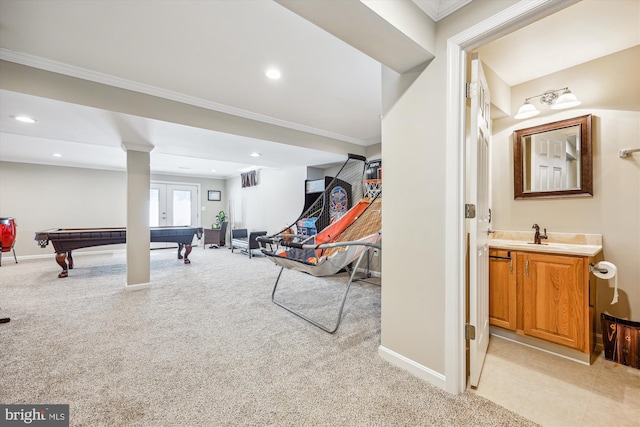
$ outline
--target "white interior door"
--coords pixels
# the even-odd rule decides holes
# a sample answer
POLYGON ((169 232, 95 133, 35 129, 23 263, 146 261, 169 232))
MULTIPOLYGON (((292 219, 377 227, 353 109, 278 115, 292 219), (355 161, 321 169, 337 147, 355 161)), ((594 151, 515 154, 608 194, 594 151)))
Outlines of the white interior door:
POLYGON ((469 341, 470 355, 470 385, 474 387, 478 385, 489 341, 489 253, 488 242, 490 214, 490 180, 489 155, 491 126, 490 115, 490 95, 482 67, 477 55, 473 55, 471 69, 471 79, 475 86, 475 96, 471 97, 471 113, 469 158, 470 188, 469 195, 470 199, 469 203, 475 205, 476 209, 475 217, 470 220, 469 228, 470 237, 469 284, 469 324, 475 328, 475 337, 469 341))
MULTIPOLYGON (((198 196, 199 192, 198 186, 193 184, 176 184, 152 182, 150 186, 150 198, 149 221, 150 227, 163 226, 196 226, 198 222, 199 200, 198 196)), ((157 243, 152 243, 151 248, 175 247, 175 244, 157 243)))

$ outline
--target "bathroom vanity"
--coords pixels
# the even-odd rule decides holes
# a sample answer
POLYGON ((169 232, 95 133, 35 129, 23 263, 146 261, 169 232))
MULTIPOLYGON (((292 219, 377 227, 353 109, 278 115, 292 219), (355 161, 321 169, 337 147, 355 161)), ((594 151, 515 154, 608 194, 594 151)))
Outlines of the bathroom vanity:
POLYGON ((548 233, 548 239, 542 244, 533 244, 532 232, 514 232, 496 231, 489 241, 490 252, 489 265, 489 316, 492 333, 587 363, 589 363, 594 344, 595 293, 590 288, 590 273, 589 266, 593 259, 602 249, 602 235, 584 234, 548 233))

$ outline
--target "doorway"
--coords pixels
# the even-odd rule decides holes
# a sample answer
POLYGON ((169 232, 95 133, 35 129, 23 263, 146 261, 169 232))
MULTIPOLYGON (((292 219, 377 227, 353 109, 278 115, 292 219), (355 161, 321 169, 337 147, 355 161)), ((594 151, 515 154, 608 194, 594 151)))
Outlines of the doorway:
POLYGON ((447 81, 446 88, 446 166, 445 189, 446 194, 445 217, 445 233, 453 239, 446 249, 445 257, 450 261, 445 264, 446 281, 456 286, 448 286, 445 292, 445 321, 449 326, 445 341, 445 350, 449 363, 445 365, 446 390, 455 395, 466 391, 467 381, 466 340, 465 336, 466 288, 467 275, 466 270, 466 228, 464 211, 465 195, 467 188, 466 179, 475 180, 474 176, 466 177, 465 168, 467 158, 464 148, 467 135, 465 125, 467 117, 465 91, 468 52, 494 38, 567 6, 547 0, 532 0, 527 2, 519 2, 497 14, 447 39, 446 68, 447 81))
MULTIPOLYGON (((199 199, 200 187, 198 184, 174 183, 151 181, 150 186, 149 217, 149 223, 150 227, 172 226, 195 226, 199 224, 198 214, 200 207, 199 199)), ((162 243, 152 243, 150 248, 155 249, 172 247, 176 247, 176 244, 162 243)))

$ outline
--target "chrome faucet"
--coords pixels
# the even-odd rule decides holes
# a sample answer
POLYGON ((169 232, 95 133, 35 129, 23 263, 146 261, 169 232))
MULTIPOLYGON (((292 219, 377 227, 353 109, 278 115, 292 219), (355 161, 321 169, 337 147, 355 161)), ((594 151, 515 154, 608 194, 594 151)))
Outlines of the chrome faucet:
POLYGON ((539 225, 534 223, 531 229, 535 229, 534 242, 534 244, 542 244, 540 239, 548 239, 546 228, 544 228, 544 234, 540 234, 540 229, 539 225))

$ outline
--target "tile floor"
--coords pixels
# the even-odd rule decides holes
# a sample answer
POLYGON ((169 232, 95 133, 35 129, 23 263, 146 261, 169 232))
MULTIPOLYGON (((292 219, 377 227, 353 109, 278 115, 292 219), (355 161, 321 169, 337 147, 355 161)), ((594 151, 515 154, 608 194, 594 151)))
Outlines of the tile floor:
POLYGON ((605 360, 602 352, 590 367, 498 337, 491 336, 488 353, 476 393, 543 426, 561 426, 640 427, 640 370, 605 360))

